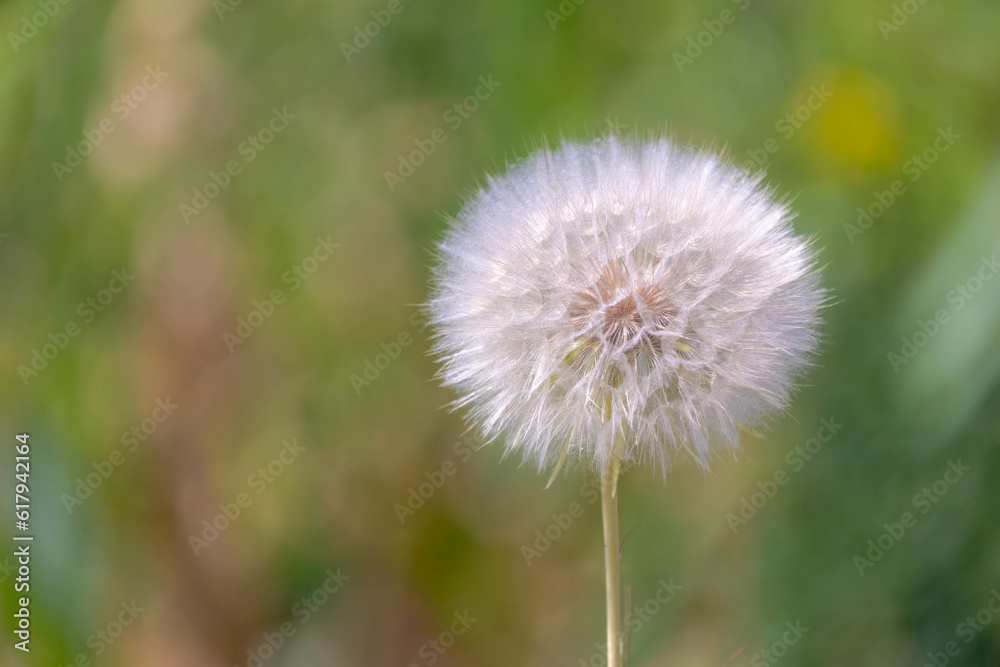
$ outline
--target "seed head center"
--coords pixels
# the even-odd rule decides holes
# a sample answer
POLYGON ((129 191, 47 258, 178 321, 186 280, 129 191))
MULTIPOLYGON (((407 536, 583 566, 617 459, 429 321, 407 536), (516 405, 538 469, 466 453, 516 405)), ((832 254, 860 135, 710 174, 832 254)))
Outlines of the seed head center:
POLYGON ((638 334, 644 323, 634 296, 630 294, 607 309, 604 316, 603 331, 605 338, 614 345, 621 345, 638 334))

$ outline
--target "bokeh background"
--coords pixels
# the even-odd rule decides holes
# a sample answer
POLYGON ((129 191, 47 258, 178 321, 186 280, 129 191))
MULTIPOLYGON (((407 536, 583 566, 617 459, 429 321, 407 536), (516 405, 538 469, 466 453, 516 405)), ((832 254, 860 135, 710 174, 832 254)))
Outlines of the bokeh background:
POLYGON ((620 133, 670 133, 681 142, 727 150, 734 161, 766 168, 768 182, 795 202, 799 232, 817 237, 834 303, 826 312, 823 353, 787 417, 707 476, 683 462, 664 481, 636 470, 621 481, 622 532, 640 525, 624 551, 623 576, 633 603, 630 665, 730 665, 1000 665, 1000 572, 1000 281, 993 263, 1000 246, 1000 7, 992 2, 717 0, 711 2, 487 1, 13 0, 0 5, 0 457, 3 665, 284 666, 601 665, 603 613, 600 512, 583 471, 571 470, 545 491, 546 477, 490 445, 481 450, 436 383, 423 314, 434 243, 476 183, 546 141, 620 133), (13 650, 13 437, 23 431, 32 442, 32 652, 13 650), (826 419, 839 426, 834 437, 812 442, 826 419))

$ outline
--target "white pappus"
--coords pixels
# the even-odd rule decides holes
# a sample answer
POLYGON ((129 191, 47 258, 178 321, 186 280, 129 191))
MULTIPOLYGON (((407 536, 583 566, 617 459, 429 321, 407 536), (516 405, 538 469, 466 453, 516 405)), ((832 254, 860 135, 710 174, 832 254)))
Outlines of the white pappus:
POLYGON ((825 298, 810 243, 792 230, 792 211, 761 184, 762 176, 727 164, 712 153, 677 146, 669 140, 609 137, 540 151, 511 167, 505 176, 492 178, 461 210, 441 243, 429 306, 443 383, 458 392, 454 407, 463 408, 488 439, 504 437, 508 451, 519 449, 542 468, 577 459, 602 474, 625 466, 650 464, 665 472, 679 452, 686 452, 704 469, 721 454, 738 450, 740 428, 754 430, 769 416, 785 408, 796 381, 809 362, 818 342, 819 310, 825 298))

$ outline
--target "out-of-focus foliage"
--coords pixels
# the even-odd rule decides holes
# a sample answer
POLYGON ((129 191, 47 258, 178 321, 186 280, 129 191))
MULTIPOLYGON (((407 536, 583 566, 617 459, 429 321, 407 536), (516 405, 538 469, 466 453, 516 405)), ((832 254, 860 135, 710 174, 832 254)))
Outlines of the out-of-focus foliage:
MULTIPOLYGON (((158 0, 16 0, 0 5, 0 464, 4 535, 13 530, 13 437, 27 430, 32 441, 32 653, 0 645, 0 664, 29 665, 600 665, 603 628, 600 513, 582 472, 572 470, 544 491, 545 477, 476 443, 437 386, 422 312, 435 240, 471 188, 542 142, 607 132, 670 133, 682 142, 726 148, 737 162, 766 166, 769 184, 794 201, 799 232, 815 235, 836 302, 826 313, 824 352, 788 416, 708 477, 682 464, 665 481, 635 470, 621 481, 623 533, 642 523, 625 548, 623 572, 633 602, 631 665, 723 665, 759 665, 919 665, 952 648, 948 664, 995 665, 1000 658, 1000 618, 989 606, 1000 589, 1000 280, 994 258, 1000 250, 1000 5, 983 2, 569 2, 402 0, 375 3, 158 0), (132 601, 143 609, 109 646, 100 636, 132 601)), ((13 638, 12 546, 0 550, 4 634, 13 638)))

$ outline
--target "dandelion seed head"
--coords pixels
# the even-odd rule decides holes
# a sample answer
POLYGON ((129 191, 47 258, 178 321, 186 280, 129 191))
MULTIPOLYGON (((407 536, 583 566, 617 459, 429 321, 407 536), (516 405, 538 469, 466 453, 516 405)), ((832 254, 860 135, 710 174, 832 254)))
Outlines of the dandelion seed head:
POLYGON ((680 453, 686 453, 705 469, 722 454, 739 449, 739 429, 755 429, 784 407, 817 345, 818 312, 824 297, 809 242, 793 233, 790 209, 761 184, 761 176, 727 164, 711 153, 679 147, 665 139, 649 142, 612 136, 587 143, 566 143, 556 150, 542 150, 489 181, 461 210, 441 243, 429 307, 443 383, 458 392, 455 405, 490 438, 499 438, 545 469, 566 456, 603 472, 613 465, 652 465, 665 472, 680 453))

